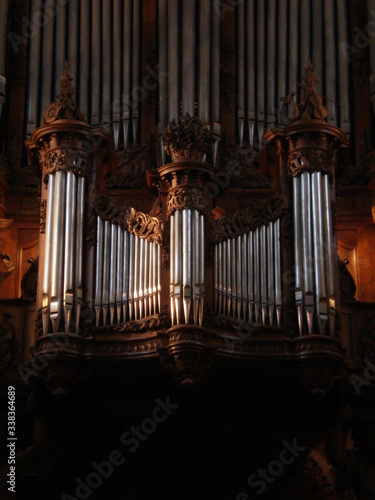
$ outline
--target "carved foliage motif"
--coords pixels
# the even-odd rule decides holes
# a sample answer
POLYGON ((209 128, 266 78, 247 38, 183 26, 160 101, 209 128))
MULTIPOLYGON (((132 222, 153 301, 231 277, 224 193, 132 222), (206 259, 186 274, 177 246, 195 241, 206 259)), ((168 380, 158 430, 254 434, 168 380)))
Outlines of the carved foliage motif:
POLYGON ((250 205, 244 209, 237 211, 231 215, 223 217, 212 222, 213 226, 213 238, 215 243, 223 241, 229 238, 235 238, 240 235, 254 230, 263 225, 277 220, 287 213, 287 205, 285 197, 274 197, 269 199, 266 203, 259 207, 255 207, 250 205))
POLYGON ((195 209, 199 211, 204 214, 208 213, 207 212, 209 201, 203 190, 201 188, 188 186, 177 186, 170 189, 168 193, 168 204, 167 206, 168 216, 172 215, 174 211, 184 209, 195 209))
POLYGON ((301 149, 293 152, 289 155, 288 162, 288 169, 289 175, 294 176, 300 175, 304 172, 320 172, 333 176, 333 170, 332 153, 329 151, 315 148, 313 149, 301 149))
POLYGON ((44 182, 48 184, 48 175, 52 174, 57 171, 71 171, 87 178, 90 178, 90 166, 87 161, 87 157, 83 156, 78 149, 68 147, 63 149, 50 151, 46 153, 44 160, 44 182))
POLYGON ((47 201, 48 200, 44 199, 42 201, 41 199, 40 210, 40 233, 43 234, 45 233, 46 215, 47 201))

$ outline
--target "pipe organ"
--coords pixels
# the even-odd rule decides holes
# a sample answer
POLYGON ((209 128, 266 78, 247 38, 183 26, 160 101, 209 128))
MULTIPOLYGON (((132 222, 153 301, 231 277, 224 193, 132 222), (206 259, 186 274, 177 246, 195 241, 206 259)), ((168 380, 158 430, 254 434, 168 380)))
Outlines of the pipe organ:
POLYGON ((97 212, 95 287, 95 295, 94 302, 96 317, 96 326, 102 326, 120 324, 161 313, 161 248, 157 233, 141 234, 135 228, 140 224, 139 220, 144 220, 143 224, 159 226, 159 221, 155 218, 150 218, 145 214, 122 207, 119 212, 107 198, 95 208, 97 212))
POLYGON ((215 292, 215 309, 217 313, 232 317, 250 323, 274 326, 280 326, 282 309, 280 219, 271 221, 245 233, 239 235, 216 244, 214 248, 215 292))

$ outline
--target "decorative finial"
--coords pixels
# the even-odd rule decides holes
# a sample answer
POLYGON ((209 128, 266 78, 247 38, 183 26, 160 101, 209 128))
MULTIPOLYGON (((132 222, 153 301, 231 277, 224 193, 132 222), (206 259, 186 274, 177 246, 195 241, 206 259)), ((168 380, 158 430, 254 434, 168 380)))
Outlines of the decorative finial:
POLYGON ((71 83, 73 79, 72 78, 69 73, 70 61, 65 61, 64 67, 64 71, 60 78, 60 92, 59 97, 65 96, 66 97, 71 97, 75 94, 75 90, 71 83))

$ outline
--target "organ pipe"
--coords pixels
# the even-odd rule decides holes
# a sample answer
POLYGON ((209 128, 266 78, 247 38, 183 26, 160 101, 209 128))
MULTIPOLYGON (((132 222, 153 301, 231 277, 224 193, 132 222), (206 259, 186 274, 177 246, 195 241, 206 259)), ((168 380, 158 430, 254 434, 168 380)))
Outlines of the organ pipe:
POLYGON ((182 113, 183 117, 187 113, 194 115, 194 99, 195 54, 195 2, 190 0, 183 0, 182 5, 182 45, 184 49, 182 53, 182 113))
POLYGON ((199 116, 202 121, 207 122, 209 121, 209 110, 210 94, 209 89, 210 67, 210 4, 211 4, 210 0, 202 0, 199 3, 199 41, 200 39, 199 48, 199 78, 198 82, 199 88, 199 97, 198 101, 199 109, 199 116))
POLYGON ((179 22, 178 17, 178 2, 174 0, 169 0, 168 3, 168 109, 168 119, 171 121, 179 117, 179 97, 178 93, 179 85, 179 54, 178 31, 179 22))

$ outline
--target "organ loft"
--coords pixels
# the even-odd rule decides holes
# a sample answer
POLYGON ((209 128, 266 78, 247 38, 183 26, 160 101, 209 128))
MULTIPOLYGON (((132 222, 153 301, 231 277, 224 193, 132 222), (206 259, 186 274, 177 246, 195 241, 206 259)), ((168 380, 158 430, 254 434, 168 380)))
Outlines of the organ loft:
POLYGON ((1 498, 61 500, 84 498, 121 500, 212 499, 335 499, 368 500, 375 498, 375 267, 375 165, 374 142, 375 80, 375 0, 0 0, 0 290, 1 498))

